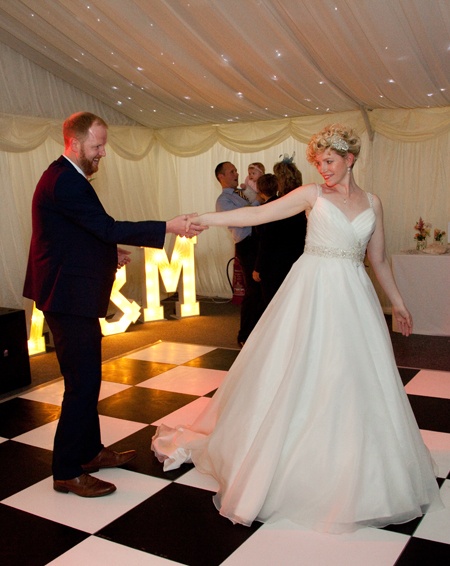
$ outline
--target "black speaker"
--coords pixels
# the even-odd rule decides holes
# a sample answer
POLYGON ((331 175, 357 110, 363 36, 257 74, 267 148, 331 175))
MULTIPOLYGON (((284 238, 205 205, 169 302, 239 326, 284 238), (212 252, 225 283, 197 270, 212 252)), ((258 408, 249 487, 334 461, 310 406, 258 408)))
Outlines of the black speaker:
POLYGON ((20 310, 0 307, 0 393, 9 392, 27 385, 31 384, 31 377, 27 338, 27 331, 25 314, 25 310, 20 310))

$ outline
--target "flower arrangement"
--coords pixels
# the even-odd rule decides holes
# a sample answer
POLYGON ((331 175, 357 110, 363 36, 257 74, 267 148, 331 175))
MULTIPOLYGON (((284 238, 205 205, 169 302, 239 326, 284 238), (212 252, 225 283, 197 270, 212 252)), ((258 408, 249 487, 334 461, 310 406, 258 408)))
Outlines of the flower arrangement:
POLYGON ((431 224, 429 223, 424 222, 424 221, 420 216, 419 220, 414 227, 414 229, 418 231, 415 235, 414 238, 418 241, 425 241, 428 236, 429 238, 430 234, 431 224))
POLYGON ((446 232, 444 230, 436 229, 434 231, 434 241, 443 245, 444 237, 446 234, 446 232))

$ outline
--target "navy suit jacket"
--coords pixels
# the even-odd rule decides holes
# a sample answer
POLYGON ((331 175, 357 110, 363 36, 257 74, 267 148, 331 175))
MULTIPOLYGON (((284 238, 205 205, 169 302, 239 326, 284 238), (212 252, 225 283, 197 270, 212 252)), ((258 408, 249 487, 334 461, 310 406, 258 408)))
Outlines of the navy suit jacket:
POLYGON ((23 294, 34 301, 39 310, 97 318, 106 316, 111 291, 118 264, 117 244, 123 244, 161 248, 164 244, 166 223, 161 221, 145 221, 139 222, 117 221, 107 214, 91 184, 65 157, 61 156, 57 161, 53 162, 43 174, 35 190, 32 205, 32 236, 23 294))

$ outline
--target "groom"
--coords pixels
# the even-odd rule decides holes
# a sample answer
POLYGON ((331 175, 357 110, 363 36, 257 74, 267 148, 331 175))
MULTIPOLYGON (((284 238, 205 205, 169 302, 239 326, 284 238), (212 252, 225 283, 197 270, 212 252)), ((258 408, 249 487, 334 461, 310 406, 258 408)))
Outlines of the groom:
POLYGON ((64 493, 71 492, 82 497, 96 497, 115 492, 116 486, 89 474, 100 469, 125 465, 136 456, 135 450, 119 453, 104 447, 101 438, 97 405, 101 382, 101 332, 99 318, 106 315, 111 291, 117 268, 128 261, 122 250, 118 252, 117 243, 162 248, 166 232, 191 237, 201 232, 203 228, 199 226, 187 226, 189 215, 178 216, 168 221, 143 221, 139 222, 117 221, 107 214, 88 178, 98 170, 100 160, 106 156, 107 124, 99 117, 87 112, 80 112, 69 117, 63 124, 64 152, 43 174, 35 190, 32 205, 32 236, 23 295, 33 300, 44 315, 53 336, 57 356, 64 379, 65 389, 58 426, 55 434, 52 466, 55 490, 64 493))

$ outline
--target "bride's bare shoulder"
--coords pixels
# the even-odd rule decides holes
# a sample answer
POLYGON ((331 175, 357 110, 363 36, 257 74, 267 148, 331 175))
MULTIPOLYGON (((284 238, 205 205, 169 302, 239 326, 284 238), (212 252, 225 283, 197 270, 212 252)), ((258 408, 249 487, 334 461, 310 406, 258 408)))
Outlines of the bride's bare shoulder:
POLYGON ((292 191, 293 192, 300 193, 303 195, 317 195, 319 190, 319 185, 315 183, 311 183, 300 186, 292 191))
POLYGON ((320 187, 317 183, 310 183, 300 187, 297 189, 301 195, 302 198, 308 202, 312 207, 316 200, 319 193, 320 187))

